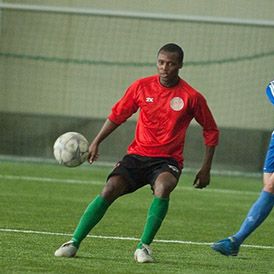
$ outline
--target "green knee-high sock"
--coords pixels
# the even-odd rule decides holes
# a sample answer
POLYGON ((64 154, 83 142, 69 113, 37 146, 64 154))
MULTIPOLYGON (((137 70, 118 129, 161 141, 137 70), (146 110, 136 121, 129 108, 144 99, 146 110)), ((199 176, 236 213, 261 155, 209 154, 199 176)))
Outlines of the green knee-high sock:
POLYGON ((165 217, 168 210, 169 200, 169 198, 161 198, 154 196, 154 198, 148 212, 147 218, 143 233, 141 237, 141 241, 139 243, 137 247, 141 249, 142 243, 149 245, 153 240, 156 234, 160 227, 162 222, 165 217))
POLYGON ((77 247, 79 247, 81 242, 87 235, 92 228, 101 220, 104 215, 110 204, 102 197, 98 195, 88 206, 82 216, 80 220, 78 225, 75 230, 72 238, 73 244, 77 247))

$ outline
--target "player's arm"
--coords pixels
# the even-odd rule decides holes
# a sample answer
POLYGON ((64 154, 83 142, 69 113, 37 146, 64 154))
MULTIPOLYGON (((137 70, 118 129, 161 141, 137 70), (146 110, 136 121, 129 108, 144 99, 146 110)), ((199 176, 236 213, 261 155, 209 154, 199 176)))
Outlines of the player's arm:
POLYGON ((198 98, 197 103, 195 109, 195 118, 198 123, 202 126, 203 130, 203 135, 205 147, 205 154, 202 166, 198 172, 194 180, 193 184, 195 188, 203 188, 207 186, 210 182, 210 172, 215 149, 218 143, 219 137, 219 130, 212 114, 210 110, 204 97, 201 94, 198 98))
POLYGON ((113 106, 111 112, 108 117, 108 118, 105 122, 100 131, 92 142, 89 147, 89 154, 88 160, 91 164, 98 158, 99 154, 98 152, 99 144, 109 135, 120 125, 126 121, 130 116, 138 110, 138 105, 135 99, 135 93, 138 88, 138 83, 137 81, 131 85, 126 91, 122 98, 113 106))
POLYGON ((205 149, 205 154, 203 163, 201 168, 198 172, 194 180, 193 184, 195 188, 203 188, 210 184, 210 172, 213 158, 215 150, 215 146, 207 146, 206 144, 205 149))
POLYGON ((108 118, 103 125, 101 129, 97 135, 91 143, 89 147, 89 154, 88 159, 89 163, 93 163, 99 156, 98 149, 99 151, 99 144, 109 135, 119 126, 110 120, 108 118))

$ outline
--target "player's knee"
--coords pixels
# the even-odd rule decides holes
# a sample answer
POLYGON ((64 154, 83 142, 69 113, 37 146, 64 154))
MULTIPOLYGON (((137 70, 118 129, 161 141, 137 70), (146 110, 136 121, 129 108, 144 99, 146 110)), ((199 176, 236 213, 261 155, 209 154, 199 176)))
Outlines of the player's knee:
POLYGON ((164 181, 166 182, 160 181, 159 183, 159 181, 155 183, 154 188, 154 195, 158 197, 168 198, 170 194, 176 186, 176 182, 170 181, 164 181))
POLYGON ((125 193, 125 184, 118 178, 120 177, 111 177, 106 184, 101 193, 101 196, 111 203, 116 199, 125 193))
POLYGON ((274 194, 274 173, 270 174, 264 174, 264 190, 268 192, 270 192, 274 194))
POLYGON ((265 184, 264 187, 265 192, 266 191, 274 194, 274 184, 272 183, 268 183, 270 184, 265 184))

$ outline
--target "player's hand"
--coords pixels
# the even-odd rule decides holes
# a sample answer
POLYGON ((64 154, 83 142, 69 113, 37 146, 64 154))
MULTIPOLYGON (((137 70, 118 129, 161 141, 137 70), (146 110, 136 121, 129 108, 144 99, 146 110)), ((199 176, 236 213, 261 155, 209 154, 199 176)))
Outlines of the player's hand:
POLYGON ((98 145, 93 143, 91 143, 89 147, 89 152, 88 159, 87 159, 90 164, 91 164, 98 159, 99 155, 98 151, 99 149, 98 150, 98 145))
POLYGON ((195 188, 199 188, 200 189, 204 188, 209 185, 210 181, 210 171, 205 171, 201 169, 197 174, 193 183, 193 185, 195 188))

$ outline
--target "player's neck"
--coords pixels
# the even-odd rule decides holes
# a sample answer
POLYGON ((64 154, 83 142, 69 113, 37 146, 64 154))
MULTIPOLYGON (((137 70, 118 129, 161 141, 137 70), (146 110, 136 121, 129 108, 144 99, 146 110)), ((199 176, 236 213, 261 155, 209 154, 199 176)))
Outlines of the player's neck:
POLYGON ((168 88, 175 86, 179 83, 180 78, 178 77, 175 78, 170 80, 166 80, 161 78, 159 80, 161 85, 168 88))

